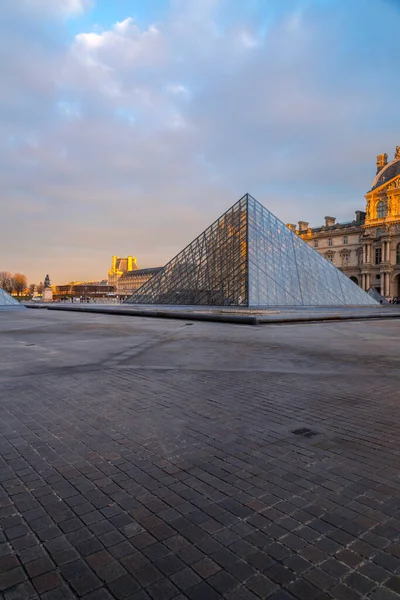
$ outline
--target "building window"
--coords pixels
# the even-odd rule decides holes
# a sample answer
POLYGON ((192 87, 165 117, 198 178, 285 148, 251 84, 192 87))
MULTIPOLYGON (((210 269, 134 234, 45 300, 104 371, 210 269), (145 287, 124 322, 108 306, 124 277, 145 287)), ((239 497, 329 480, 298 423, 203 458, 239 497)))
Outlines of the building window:
POLYGON ((316 238, 314 241, 314 248, 318 248, 318 241, 316 238))
POLYGON ((377 238, 382 236, 382 230, 381 228, 377 228, 376 232, 376 236, 377 238))
POLYGON ((328 261, 333 262, 333 256, 332 254, 328 254, 326 257, 328 261))
POLYGON ((344 267, 348 267, 349 263, 349 255, 350 254, 346 253, 342 255, 342 266, 344 267))
POLYGON ((348 244, 348 236, 344 236, 343 241, 343 242, 345 245, 348 244))
POLYGON ((385 204, 383 201, 379 201, 377 205, 377 218, 383 218, 385 217, 387 213, 385 204))
POLYGON ((396 264, 400 265, 400 242, 397 246, 396 251, 396 264))
POLYGON ((382 249, 383 248, 379 247, 375 249, 375 264, 380 264, 382 261, 382 249))
POLYGON ((329 238, 328 241, 328 246, 332 246, 333 245, 333 241, 332 238, 329 238))

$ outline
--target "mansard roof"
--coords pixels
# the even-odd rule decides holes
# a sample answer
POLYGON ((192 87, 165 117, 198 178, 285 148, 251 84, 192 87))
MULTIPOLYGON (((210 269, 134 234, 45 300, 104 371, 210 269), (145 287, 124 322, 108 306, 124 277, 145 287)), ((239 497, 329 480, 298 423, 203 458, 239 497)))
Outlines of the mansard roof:
POLYGON ((371 191, 377 188, 391 180, 400 175, 400 157, 391 162, 386 165, 376 176, 372 185, 371 191))

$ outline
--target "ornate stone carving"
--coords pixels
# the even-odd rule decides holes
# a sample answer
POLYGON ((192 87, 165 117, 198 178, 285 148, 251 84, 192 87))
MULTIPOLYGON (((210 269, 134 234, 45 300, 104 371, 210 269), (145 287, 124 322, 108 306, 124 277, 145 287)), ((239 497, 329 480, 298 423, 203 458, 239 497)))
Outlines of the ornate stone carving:
POLYGON ((396 179, 389 184, 387 189, 389 190, 400 189, 400 179, 396 179))

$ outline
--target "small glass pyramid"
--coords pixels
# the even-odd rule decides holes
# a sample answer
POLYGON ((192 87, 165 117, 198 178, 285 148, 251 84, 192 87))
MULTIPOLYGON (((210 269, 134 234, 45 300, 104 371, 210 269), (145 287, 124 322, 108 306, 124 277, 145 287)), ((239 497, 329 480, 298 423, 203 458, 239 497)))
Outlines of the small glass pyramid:
POLYGON ((5 306, 13 305, 13 306, 17 305, 20 306, 20 303, 9 294, 2 288, 0 288, 0 307, 5 306))
POLYGON ((261 308, 275 306, 329 306, 352 305, 377 305, 376 301, 292 231, 250 195, 246 194, 165 266, 163 270, 148 281, 125 302, 135 304, 242 306, 261 308))

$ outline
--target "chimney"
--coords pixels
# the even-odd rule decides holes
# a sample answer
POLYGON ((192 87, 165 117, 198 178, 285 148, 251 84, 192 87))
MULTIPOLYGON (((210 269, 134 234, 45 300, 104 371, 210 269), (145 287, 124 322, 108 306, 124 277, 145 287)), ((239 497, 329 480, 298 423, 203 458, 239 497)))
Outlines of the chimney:
POLYGON ((300 221, 298 223, 298 228, 299 232, 303 232, 307 231, 309 224, 308 222, 300 221))
MULTIPOLYGON (((387 161, 387 154, 385 153, 386 154, 377 155, 376 165, 377 169, 376 174, 377 174, 388 164, 387 161)), ((397 150, 399 147, 396 148, 396 152, 397 154, 397 150)))
POLYGON ((358 211, 355 211, 356 218, 356 222, 364 223, 365 222, 366 214, 364 211, 356 210, 358 211))
POLYGON ((334 217, 325 216, 325 226, 328 227, 335 225, 336 221, 336 218, 334 217))
POLYGON ((396 146, 396 149, 394 159, 400 159, 400 146, 396 146))
POLYGON ((291 231, 295 232, 296 230, 296 225, 294 224, 286 224, 286 225, 291 231))

